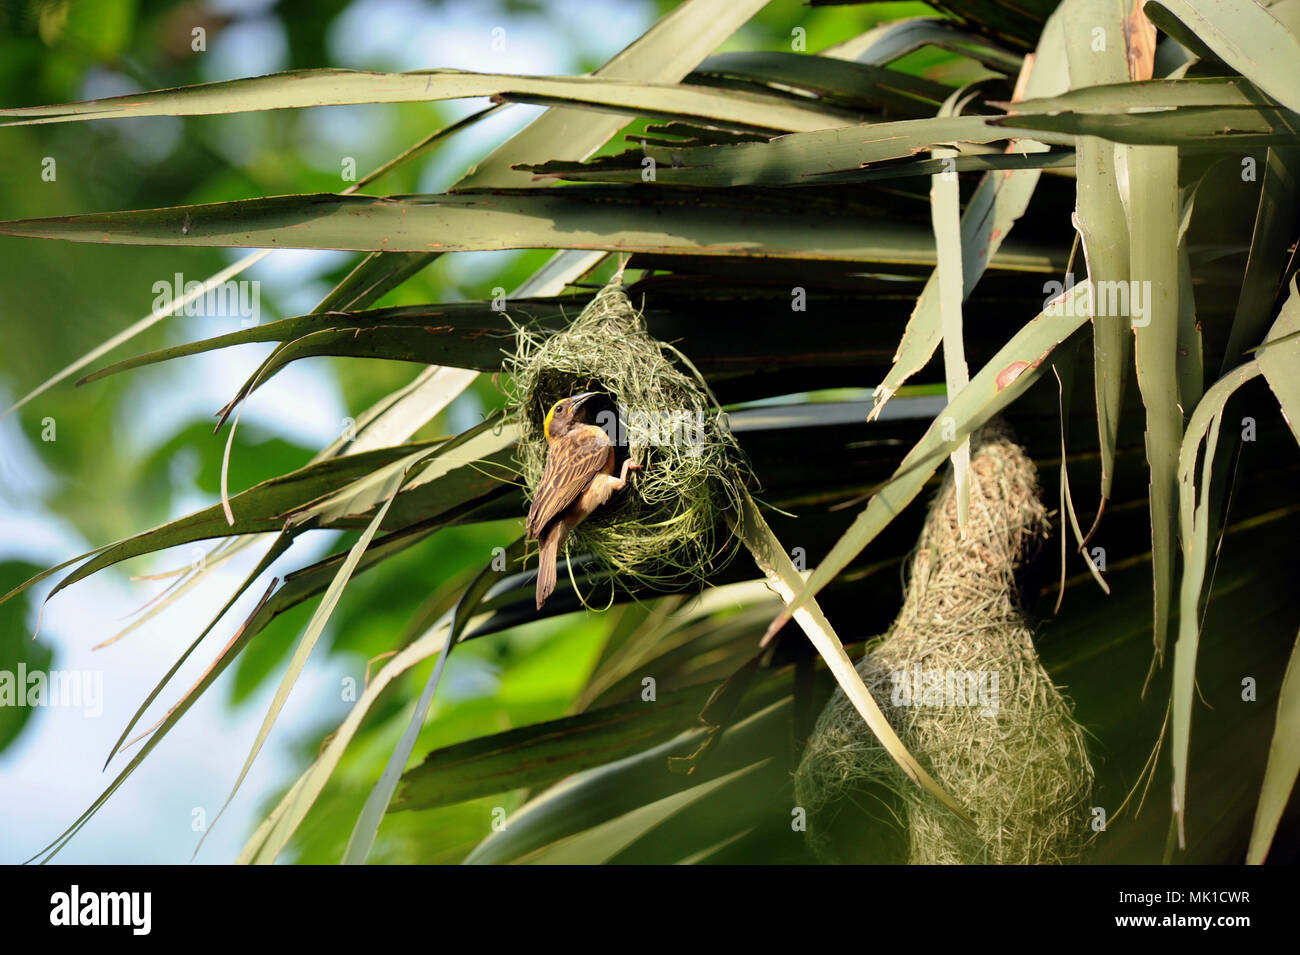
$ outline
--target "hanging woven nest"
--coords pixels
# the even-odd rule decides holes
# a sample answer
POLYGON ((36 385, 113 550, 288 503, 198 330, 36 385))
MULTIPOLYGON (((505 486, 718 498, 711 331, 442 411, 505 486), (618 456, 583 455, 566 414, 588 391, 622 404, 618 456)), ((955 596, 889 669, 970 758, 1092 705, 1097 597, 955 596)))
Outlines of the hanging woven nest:
POLYGON ((749 481, 750 471, 714 396, 698 372, 679 351, 650 337, 641 316, 617 281, 605 286, 566 329, 548 336, 526 327, 517 328, 515 352, 505 360, 511 417, 521 430, 516 459, 531 502, 547 457, 542 421, 558 399, 587 391, 602 395, 590 403, 599 408, 594 421, 616 435, 617 467, 628 456, 643 466, 628 485, 577 527, 565 546, 569 555, 590 554, 598 560, 587 572, 628 585, 635 583, 653 589, 681 589, 718 571, 734 554, 737 545, 724 519, 737 505, 740 488, 749 481))
POLYGON ((964 538, 958 526, 954 482, 950 473, 932 506, 915 552, 904 604, 890 631, 870 642, 857 669, 906 747, 977 822, 971 827, 908 779, 876 740, 842 692, 837 690, 816 724, 794 778, 797 803, 806 809, 814 850, 827 861, 867 862, 1038 864, 1075 860, 1089 831, 1086 803, 1094 779, 1082 728, 1073 721, 1070 706, 1041 665, 1016 595, 1015 570, 1046 532, 1046 513, 1039 499, 1034 464, 998 425, 979 431, 972 443, 969 522, 964 538))

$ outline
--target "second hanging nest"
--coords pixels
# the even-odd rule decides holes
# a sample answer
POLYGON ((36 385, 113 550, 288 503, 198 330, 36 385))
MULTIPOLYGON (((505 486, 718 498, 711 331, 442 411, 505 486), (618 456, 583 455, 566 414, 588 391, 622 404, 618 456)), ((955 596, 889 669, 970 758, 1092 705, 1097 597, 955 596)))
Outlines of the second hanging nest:
POLYGON ((1086 804, 1093 778, 1082 729, 1073 719, 1070 706, 1041 665, 1017 598, 1015 571, 1046 530, 1045 510, 1039 499, 1034 464, 1000 426, 985 427, 971 442, 969 522, 964 534, 958 525, 955 486, 950 472, 930 510, 914 556, 903 606, 890 631, 870 642, 857 669, 909 751, 927 767, 936 780, 977 822, 966 824, 908 778, 865 726, 847 697, 838 689, 815 725, 795 777, 796 802, 806 809, 814 850, 830 861, 1035 864, 1074 861, 1089 831, 1086 804))

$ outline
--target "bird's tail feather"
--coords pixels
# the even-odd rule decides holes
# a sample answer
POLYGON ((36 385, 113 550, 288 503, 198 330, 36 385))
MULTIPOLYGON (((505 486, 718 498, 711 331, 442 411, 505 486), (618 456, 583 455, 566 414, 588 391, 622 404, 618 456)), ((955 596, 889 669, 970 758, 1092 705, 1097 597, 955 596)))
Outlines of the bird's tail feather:
POLYGON ((545 532, 540 543, 540 560, 536 588, 536 606, 539 611, 546 600, 555 589, 557 577, 557 556, 563 534, 561 528, 557 525, 545 532))

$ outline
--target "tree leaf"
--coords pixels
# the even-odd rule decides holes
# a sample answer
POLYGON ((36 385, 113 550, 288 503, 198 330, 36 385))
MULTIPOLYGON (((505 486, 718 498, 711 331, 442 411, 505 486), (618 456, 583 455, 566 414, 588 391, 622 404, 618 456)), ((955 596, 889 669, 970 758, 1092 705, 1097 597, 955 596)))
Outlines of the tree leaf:
POLYGON ((400 793, 389 811, 422 810, 516 789, 547 785, 558 779, 660 743, 692 727, 713 689, 711 684, 659 694, 653 706, 639 700, 601 708, 452 745, 430 752, 419 766, 405 772, 400 793))
POLYGON ((715 54, 699 65, 691 76, 704 83, 710 77, 735 77, 799 88, 830 97, 830 101, 876 109, 898 116, 932 116, 937 108, 954 90, 949 86, 896 70, 874 65, 803 53, 756 51, 715 54))
POLYGON ((773 634, 791 620, 792 614, 843 570, 915 496, 962 440, 1020 396, 1041 373, 1041 365, 1058 344, 1075 332, 1088 319, 1079 292, 1085 287, 1078 284, 1048 304, 1048 308, 1028 323, 974 376, 969 385, 953 398, 905 457, 891 478, 875 492, 868 504, 815 570, 782 614, 768 627, 768 635, 773 634))
MULTIPOLYGON (((1016 132, 994 123, 995 117, 969 115, 906 120, 779 137, 768 142, 752 142, 700 147, 647 147, 577 165, 571 163, 541 164, 523 167, 544 174, 574 172, 605 181, 640 182, 644 173, 643 159, 654 160, 654 181, 661 185, 688 186, 757 186, 822 185, 870 168, 874 164, 910 158, 937 145, 956 143, 984 144, 1015 138, 1016 132)), ((1048 136, 1050 141, 1073 146, 1073 139, 1048 136)))
POLYGON ((831 128, 852 121, 849 116, 812 105, 800 105, 784 97, 749 92, 585 76, 536 77, 449 70, 380 73, 339 69, 302 70, 51 106, 0 109, 0 116, 13 125, 159 116, 226 115, 253 111, 373 103, 431 102, 450 99, 496 97, 533 104, 578 106, 677 119, 708 120, 750 129, 797 131, 831 128))
POLYGON ((1279 280, 1287 258, 1286 247, 1294 237, 1297 223, 1300 218, 1300 181, 1300 149, 1272 147, 1268 150, 1260 183, 1260 195, 1247 263, 1230 330, 1221 372, 1225 372, 1243 357, 1246 349, 1259 341, 1273 317, 1273 307, 1281 284, 1279 280))
MULTIPOLYGON (((345 849, 342 864, 363 864, 373 847, 381 821, 388 807, 426 719, 451 652, 460 638, 470 618, 489 589, 498 580, 495 556, 463 592, 453 611, 449 634, 433 671, 416 703, 407 727, 395 747, 383 771, 372 789, 354 826, 345 849)), ((506 550, 504 556, 506 567, 522 559, 525 551, 525 539, 519 539, 506 550)))
POLYGON ((1209 495, 1213 461, 1222 417, 1227 401, 1240 386, 1261 372, 1254 361, 1233 369, 1208 389, 1192 415, 1180 448, 1178 466, 1179 498, 1179 517, 1184 558, 1180 597, 1179 634, 1174 653, 1171 695, 1172 761, 1174 772, 1172 805, 1179 844, 1185 845, 1185 818, 1192 704, 1196 694, 1195 673, 1200 634, 1200 600, 1210 548, 1209 533, 1209 495), (1195 479, 1195 467, 1200 446, 1205 441, 1199 496, 1195 479))
POLYGON ((552 844, 689 788, 692 783, 706 782, 750 766, 770 756, 772 736, 786 731, 792 702, 787 698, 757 711, 727 731, 697 773, 687 776, 668 771, 668 760, 672 755, 694 751, 707 731, 702 728, 689 731, 653 748, 570 776, 530 800, 510 817, 508 825, 485 838, 464 860, 466 864, 499 864, 522 859, 552 844))
MULTIPOLYGON (((687 198, 660 190, 582 185, 561 190, 449 194, 389 199, 325 194, 247 200, 177 208, 0 222, 0 233, 91 242, 142 245, 281 247, 360 250, 441 248, 446 251, 521 248, 554 248, 845 261, 864 261, 934 265, 934 246, 929 232, 883 218, 872 220, 849 204, 787 199, 762 202, 727 189, 687 198), (637 223, 628 219, 630 203, 640 210, 637 223), (834 213, 840 220, 830 229, 826 219, 834 213)), ((1054 270, 1055 257, 1037 247, 1010 248, 992 261, 995 266, 1032 271, 1054 270)))
POLYGON ((1143 9, 1157 26, 1166 29, 1171 20, 1179 21, 1220 58, 1289 110, 1300 112, 1300 81, 1297 77, 1296 63, 1300 63, 1300 39, 1261 4, 1248 0, 1147 0, 1143 9))
MULTIPOLYGON (((233 528, 227 525, 220 505, 215 505, 92 552, 95 556, 59 582, 46 598, 47 602, 60 591, 102 569, 129 558, 200 540, 280 530, 288 513, 370 474, 375 469, 412 453, 410 447, 388 449, 348 458, 320 462, 261 483, 235 496, 231 501, 238 502, 240 516, 233 528)), ((59 568, 55 568, 33 578, 5 598, 15 595, 59 568)))
MULTIPOLYGON (((1014 172, 988 173, 982 178, 961 219, 963 298, 969 296, 1016 222, 1025 213, 1041 174, 1033 168, 1014 172)), ((942 339, 937 270, 921 292, 894 357, 894 365, 876 389, 872 417, 876 418, 888 401, 908 379, 927 364, 942 339)), ((1050 95, 1066 88, 1068 76, 1065 70, 1062 21, 1059 15, 1049 21, 1034 57, 1026 59, 1017 88, 1017 97, 1041 94, 1050 95)), ((1047 149, 1042 143, 1027 140, 1014 143, 1014 149, 1038 153, 1047 149)))
MULTIPOLYGON (((594 75, 608 79, 676 83, 763 6, 767 0, 686 0, 667 13, 646 32, 599 69, 594 75)), ((470 169, 451 189, 477 189, 550 184, 534 183, 512 169, 513 164, 550 158, 583 160, 626 126, 629 116, 553 106, 470 169)), ((376 252, 366 257, 317 307, 317 311, 361 308, 371 304, 433 261, 439 253, 423 252, 404 253, 376 252)), ((535 290, 524 294, 558 294, 559 288, 543 292, 535 290)), ((568 255, 564 260, 571 267, 580 261, 568 255)), ((568 281, 578 276, 566 273, 568 281)))
POLYGON ((811 596, 798 610, 789 605, 804 582, 788 553, 773 534, 746 491, 742 497, 739 519, 733 524, 733 529, 750 551, 760 569, 787 604, 787 611, 799 625, 828 666, 840 687, 881 744, 908 777, 962 819, 972 821, 964 808, 944 790, 910 752, 891 726, 858 673, 829 622, 811 596))
MULTIPOLYGON (((386 484, 386 498, 341 565, 308 624, 292 656, 250 751, 227 798, 211 824, 216 824, 235 796, 270 732, 309 656, 329 620, 362 556, 382 523, 406 476, 403 472, 394 474, 386 484)), ((210 826, 200 840, 199 847, 211 830, 210 826)))
POLYGON ((1175 574, 1174 569, 1178 457, 1183 434, 1183 415, 1179 405, 1178 334, 1180 319, 1178 242, 1180 210, 1178 187, 1179 156, 1173 147, 1129 147, 1124 154, 1125 200, 1130 236, 1130 296, 1128 313, 1133 331, 1137 382, 1146 412, 1146 452, 1150 477, 1149 506, 1151 518, 1154 601, 1153 640, 1157 662, 1164 659, 1175 574), (1145 301, 1145 315, 1139 312, 1138 297, 1145 301))
MULTIPOLYGON (((966 360, 963 339, 962 303, 964 298, 963 269, 964 254, 960 223, 960 197, 956 172, 939 172, 931 178, 931 208, 938 262, 935 271, 942 336, 946 390, 949 397, 955 397, 969 382, 969 371, 966 360)), ((970 444, 968 438, 957 447, 951 456, 955 482, 958 523, 964 537, 969 518, 969 476, 970 444)), ((937 158, 955 158, 955 150, 936 149, 933 154, 937 158)))
MULTIPOLYGON (((1157 110, 1205 108, 1256 110, 1260 107, 1278 108, 1279 104, 1263 93, 1249 80, 1239 77, 1208 77, 1155 79, 1127 81, 1120 78, 1128 76, 1127 63, 1122 74, 1114 69, 1114 53, 1123 54, 1122 46, 1100 57, 1091 47, 1089 31, 1079 36, 1080 43, 1089 56, 1072 60, 1072 77, 1077 75, 1079 84, 1058 95, 1027 98, 1021 102, 1000 104, 1014 114, 1091 113, 1105 114, 1157 110)), ((1090 8, 1072 4, 1069 8, 1079 19, 1075 26, 1086 25, 1090 8)), ((1115 6, 1102 0, 1093 0, 1105 7, 1115 6)), ((1110 22, 1097 13, 1093 13, 1097 21, 1110 22)), ((1002 120, 1011 126, 1015 120, 1002 120)))
POLYGON ((748 781, 765 763, 755 763, 709 781, 693 786, 637 808, 623 815, 581 831, 569 839, 551 844, 521 861, 531 864, 548 865, 603 864, 665 821, 734 782, 748 781))
POLYGON ((1247 853, 1247 864, 1262 865, 1267 857, 1273 839, 1300 770, 1300 637, 1298 637, 1282 679, 1275 728, 1270 747, 1268 761, 1247 853))
POLYGON ((1300 381, 1295 372, 1300 365, 1300 336, 1300 316, 1300 290, 1297 286, 1297 278, 1292 276, 1290 294, 1264 345, 1257 350, 1255 360, 1279 403, 1283 416, 1297 441, 1300 442, 1300 381))
POLYGON ((819 55, 884 65, 927 46, 943 49, 974 60, 989 68, 1011 75, 1019 73, 1022 63, 1021 57, 998 46, 991 40, 972 31, 964 30, 952 21, 935 17, 913 17, 883 23, 859 36, 821 51, 819 55))
POLYGON ((990 119, 990 123, 1031 131, 1038 137, 1046 133, 1066 133, 1083 136, 1098 136, 1117 142, 1138 145, 1212 146, 1221 149, 1236 149, 1247 146, 1276 145, 1294 146, 1300 143, 1300 116, 1283 109, 1267 107, 1191 107, 1167 108, 1157 112, 1069 112, 1025 114, 990 119))
MULTIPOLYGON (((1129 226, 1117 191, 1113 145, 1100 138, 1080 137, 1077 148, 1077 192, 1075 220, 1091 286, 1129 280, 1129 226)), ((1125 0, 1086 0, 1064 4, 1066 47, 1072 92, 1120 82, 1128 76, 1125 45, 1120 42, 1126 10, 1125 0), (1112 40, 1103 51, 1094 50, 1092 41, 1096 28, 1112 40)), ((1115 453, 1133 336, 1122 315, 1097 315, 1091 298, 1094 351, 1094 383, 1101 470, 1099 516, 1112 492, 1115 453)))

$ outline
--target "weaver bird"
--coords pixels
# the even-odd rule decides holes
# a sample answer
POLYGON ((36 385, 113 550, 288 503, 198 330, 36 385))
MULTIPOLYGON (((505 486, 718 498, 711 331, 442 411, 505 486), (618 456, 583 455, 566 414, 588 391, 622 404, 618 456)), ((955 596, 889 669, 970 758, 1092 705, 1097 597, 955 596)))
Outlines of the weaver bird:
POLYGON ((615 492, 625 488, 629 470, 641 468, 629 459, 624 461, 619 476, 615 477, 616 448, 603 428, 578 419, 582 406, 598 393, 587 392, 557 401, 546 415, 543 428, 547 446, 547 457, 539 484, 527 518, 527 535, 540 543, 540 560, 536 589, 536 605, 539 610, 555 588, 558 552, 574 529, 615 492))

